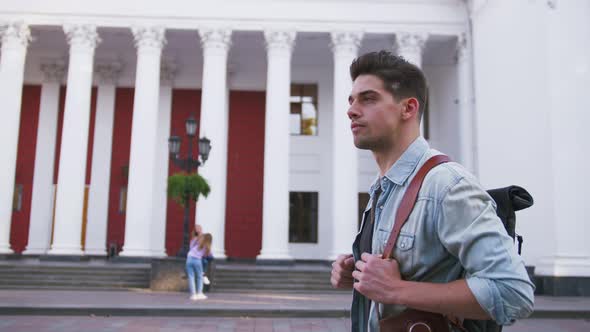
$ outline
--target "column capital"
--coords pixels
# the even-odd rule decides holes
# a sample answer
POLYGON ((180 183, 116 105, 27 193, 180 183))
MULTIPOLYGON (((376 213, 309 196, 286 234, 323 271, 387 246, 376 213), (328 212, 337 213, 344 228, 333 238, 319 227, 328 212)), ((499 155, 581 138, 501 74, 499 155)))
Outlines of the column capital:
POLYGON ((266 45, 267 50, 276 50, 274 49, 285 50, 291 52, 294 46, 295 42, 296 32, 290 31, 266 30, 264 34, 266 45))
POLYGON ((346 53, 356 55, 361 42, 363 36, 363 32, 331 32, 331 47, 334 54, 346 53))
POLYGON ((408 52, 417 53, 421 54, 424 48, 426 42, 429 34, 425 33, 400 32, 396 34, 396 45, 398 49, 398 53, 402 54, 408 52))
POLYGON ((134 42, 137 49, 147 47, 161 49, 165 46, 166 42, 165 33, 165 28, 157 26, 136 26, 131 28, 134 38, 134 42))
POLYGON ((2 44, 9 44, 16 41, 22 45, 22 46, 27 47, 28 43, 32 41, 31 34, 29 26, 22 21, 17 21, 13 22, 10 22, 1 26, 0 27, 0 33, 2 44))
POLYGON ((231 37, 232 33, 231 29, 225 28, 204 28, 199 30, 199 35, 201 39, 201 45, 204 50, 208 50, 213 49, 220 50, 226 52, 228 51, 231 44, 231 37))
POLYGON ((116 85, 119 77, 123 69, 122 63, 118 61, 97 60, 94 70, 97 78, 98 83, 104 85, 116 85))
POLYGON ((67 68, 65 60, 61 59, 41 59, 40 69, 43 74, 44 78, 44 82, 49 83, 56 83, 61 84, 65 75, 66 69, 67 68))
POLYGON ((92 25, 64 25, 63 29, 66 35, 66 37, 70 46, 82 46, 90 49, 94 49, 101 41, 96 29, 96 26, 92 25))
POLYGON ((162 62, 161 60, 160 73, 160 81, 162 85, 172 86, 174 82, 178 69, 178 67, 175 61, 171 60, 163 60, 162 62))

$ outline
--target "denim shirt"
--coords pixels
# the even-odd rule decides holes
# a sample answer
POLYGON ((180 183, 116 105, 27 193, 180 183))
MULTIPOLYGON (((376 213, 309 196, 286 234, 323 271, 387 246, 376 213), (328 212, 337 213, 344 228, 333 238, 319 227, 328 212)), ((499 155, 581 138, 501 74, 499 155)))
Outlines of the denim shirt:
MULTIPOLYGON (((449 162, 433 168, 425 178, 414 207, 398 238, 393 256, 399 263, 401 275, 404 280, 437 283, 447 283, 465 277, 468 286, 482 308, 500 325, 509 325, 517 319, 528 316, 533 311, 534 287, 529 278, 523 260, 517 253, 512 239, 508 236, 495 212, 496 204, 474 177, 457 163, 449 162)), ((378 199, 374 225, 372 254, 382 254, 394 223, 396 211, 409 184, 422 165, 431 157, 441 153, 430 148, 424 138, 418 137, 385 175, 374 182, 370 190, 371 198, 364 213, 361 230, 368 217, 374 193, 379 181, 383 192, 378 199)), ((364 297, 354 290, 351 314, 353 331, 378 331, 378 319, 403 311, 405 307, 397 305, 385 305, 372 302, 368 319, 368 327, 364 326, 364 297)), ((359 246, 360 230, 353 245, 353 255, 357 261, 360 257, 359 246)))

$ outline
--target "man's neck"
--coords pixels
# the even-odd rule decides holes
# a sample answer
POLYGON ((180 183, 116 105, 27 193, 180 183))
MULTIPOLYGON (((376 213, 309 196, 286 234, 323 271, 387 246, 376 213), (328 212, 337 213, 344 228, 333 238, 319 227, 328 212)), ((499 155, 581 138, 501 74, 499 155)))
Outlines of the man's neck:
POLYGON ((381 151, 373 151, 373 155, 380 170, 380 177, 383 177, 387 172, 395 163, 414 141, 420 136, 418 132, 411 135, 402 135, 396 140, 394 144, 388 148, 381 151))

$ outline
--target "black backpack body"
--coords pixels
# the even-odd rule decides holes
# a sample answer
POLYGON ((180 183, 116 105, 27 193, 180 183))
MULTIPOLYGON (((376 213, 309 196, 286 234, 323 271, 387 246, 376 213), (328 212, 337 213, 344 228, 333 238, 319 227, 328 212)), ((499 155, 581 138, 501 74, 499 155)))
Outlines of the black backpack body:
MULTIPOLYGON (((516 216, 515 212, 519 210, 525 209, 533 205, 533 198, 525 189, 519 186, 512 185, 507 187, 488 190, 488 194, 493 198, 497 205, 497 214, 502 222, 507 233, 513 240, 517 240, 518 244, 518 253, 521 253, 523 238, 515 232, 516 216)), ((492 320, 464 320, 463 324, 464 328, 471 332, 502 332, 502 327, 492 320)))

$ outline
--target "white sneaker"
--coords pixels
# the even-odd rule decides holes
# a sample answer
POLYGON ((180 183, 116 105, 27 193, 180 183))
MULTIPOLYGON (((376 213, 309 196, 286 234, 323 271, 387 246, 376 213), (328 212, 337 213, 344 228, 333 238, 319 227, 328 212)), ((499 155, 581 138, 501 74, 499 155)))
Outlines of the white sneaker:
POLYGON ((194 294, 190 296, 190 300, 197 301, 195 300, 199 300, 198 296, 196 295, 198 294, 194 294))
POLYGON ((203 276, 203 284, 206 285, 210 285, 210 281, 208 277, 204 275, 203 276))
POLYGON ((207 296, 206 295, 202 293, 199 293, 195 295, 195 300, 202 300, 207 299, 207 296))

